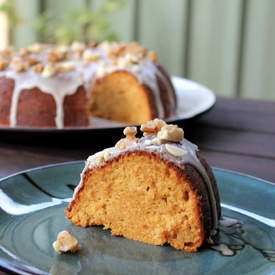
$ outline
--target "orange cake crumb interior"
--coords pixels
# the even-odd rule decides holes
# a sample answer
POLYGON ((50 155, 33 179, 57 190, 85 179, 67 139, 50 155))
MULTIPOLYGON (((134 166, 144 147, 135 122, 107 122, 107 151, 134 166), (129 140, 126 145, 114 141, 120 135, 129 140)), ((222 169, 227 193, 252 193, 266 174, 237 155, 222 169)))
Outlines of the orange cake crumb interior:
POLYGON ((85 192, 79 192, 75 199, 78 201, 68 213, 68 217, 77 225, 85 226, 96 225, 104 225, 105 228, 111 228, 113 235, 122 235, 130 239, 136 240, 156 245, 161 245, 168 243, 178 249, 183 249, 187 251, 196 251, 196 247, 200 246, 204 238, 203 227, 199 213, 198 196, 189 183, 185 178, 177 174, 181 172, 153 155, 133 153, 129 153, 121 158, 106 165, 104 169, 98 168, 91 170, 85 183, 85 192))

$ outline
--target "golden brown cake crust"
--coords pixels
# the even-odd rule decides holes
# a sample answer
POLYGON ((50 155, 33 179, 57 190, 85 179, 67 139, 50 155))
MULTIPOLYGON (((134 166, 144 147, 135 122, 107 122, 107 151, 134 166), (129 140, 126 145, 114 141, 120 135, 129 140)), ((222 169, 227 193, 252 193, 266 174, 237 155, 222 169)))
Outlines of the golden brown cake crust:
MULTIPOLYGON (((158 154, 151 152, 139 150, 134 151, 130 151, 123 153, 117 157, 111 159, 106 161, 103 165, 86 170, 83 179, 83 183, 77 193, 75 198, 70 204, 66 210, 67 218, 77 225, 83 226, 87 226, 91 225, 82 221, 75 217, 74 208, 78 203, 82 192, 85 192, 85 184, 90 177, 95 171, 99 169, 103 169, 122 159, 135 155, 136 156, 146 156, 152 159, 156 162, 161 162, 167 164, 167 169, 175 171, 178 177, 182 179, 189 184, 190 187, 196 195, 197 199, 197 206, 194 213, 193 213, 198 224, 200 224, 200 240, 195 245, 182 247, 182 245, 174 244, 170 244, 179 249, 183 249, 187 251, 196 251, 198 247, 200 247, 205 239, 210 235, 210 231, 213 225, 211 210, 211 205, 209 200, 208 191, 206 190, 205 183, 203 178, 198 171, 193 165, 187 163, 184 167, 180 167, 176 165, 172 162, 161 158, 158 154)), ((211 171, 208 171, 209 178, 211 178, 211 183, 216 189, 216 185, 211 175, 211 171)), ((146 242, 154 244, 159 244, 147 239, 146 242)), ((166 233, 169 235, 169 232, 166 233)), ((219 210, 220 213, 220 207, 219 210)))
MULTIPOLYGON (((56 104, 52 95, 43 92, 37 88, 32 88, 34 89, 23 90, 20 94, 17 111, 17 126, 36 127, 56 127, 55 119, 56 115, 56 104)), ((63 106, 64 108, 64 125, 68 127, 71 126, 89 126, 89 114, 85 89, 81 85, 78 89, 76 93, 65 97, 63 106)), ((6 77, 0 77, 0 125, 9 125, 11 101, 14 88, 14 80, 6 77)))

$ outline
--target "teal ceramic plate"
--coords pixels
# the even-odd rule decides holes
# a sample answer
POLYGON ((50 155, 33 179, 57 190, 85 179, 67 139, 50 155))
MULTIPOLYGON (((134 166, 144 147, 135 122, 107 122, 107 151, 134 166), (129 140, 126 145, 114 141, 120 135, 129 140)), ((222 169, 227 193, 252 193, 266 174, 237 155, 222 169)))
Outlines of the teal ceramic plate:
POLYGON ((0 266, 24 274, 153 274, 275 274, 275 185, 259 179, 219 169, 214 169, 221 195, 223 210, 223 215, 239 221, 225 228, 221 227, 218 242, 227 245, 226 253, 232 256, 225 256, 210 247, 204 247, 197 253, 187 253, 175 250, 169 246, 154 246, 113 236, 101 227, 81 228, 73 225, 64 218, 64 209, 72 195, 73 189, 79 180, 79 174, 83 167, 83 162, 75 162, 44 167, 19 173, 1 180, 0 185, 0 226, 0 266), (82 249, 75 255, 69 254, 57 255, 52 248, 52 243, 55 239, 58 232, 64 229, 68 230, 79 239, 82 249))

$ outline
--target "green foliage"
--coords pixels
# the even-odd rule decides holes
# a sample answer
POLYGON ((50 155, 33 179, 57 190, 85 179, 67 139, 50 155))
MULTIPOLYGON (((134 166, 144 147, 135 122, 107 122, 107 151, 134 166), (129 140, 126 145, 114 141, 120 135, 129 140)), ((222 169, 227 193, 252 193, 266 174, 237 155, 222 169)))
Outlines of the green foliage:
POLYGON ((0 12, 2 12, 6 15, 8 20, 11 27, 12 28, 16 27, 17 26, 22 23, 22 19, 18 10, 16 6, 16 4, 15 0, 6 0, 8 1, 4 1, 1 5, 0 3, 0 12))
POLYGON ((105 0, 98 8, 94 9, 88 6, 77 7, 66 10, 61 18, 56 18, 51 11, 46 11, 37 18, 35 25, 39 38, 44 41, 61 44, 68 44, 75 40, 79 40, 87 42, 92 41, 98 41, 109 40, 107 41, 117 40, 118 38, 113 30, 109 19, 111 14, 124 7, 126 3, 125 0, 105 0))

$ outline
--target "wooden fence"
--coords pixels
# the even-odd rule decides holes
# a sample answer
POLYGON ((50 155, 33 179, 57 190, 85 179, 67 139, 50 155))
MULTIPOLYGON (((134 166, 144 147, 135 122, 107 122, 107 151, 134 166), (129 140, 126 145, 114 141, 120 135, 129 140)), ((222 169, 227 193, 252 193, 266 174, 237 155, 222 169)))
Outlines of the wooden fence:
MULTIPOLYGON (((111 19, 115 30, 123 41, 130 41, 135 40, 139 41, 147 47, 157 51, 163 64, 167 67, 171 74, 186 77, 200 82, 211 88, 218 95, 275 100, 275 0, 128 0, 128 7, 114 15, 111 19)), ((25 17, 25 25, 18 29, 16 35, 16 41, 18 45, 25 45, 36 39, 32 26, 33 20, 40 11, 49 8, 55 10, 57 16, 61 16, 65 7, 82 3, 86 0, 17 0, 18 5, 25 17)), ((91 0, 91 5, 97 5, 101 0, 91 0)))

